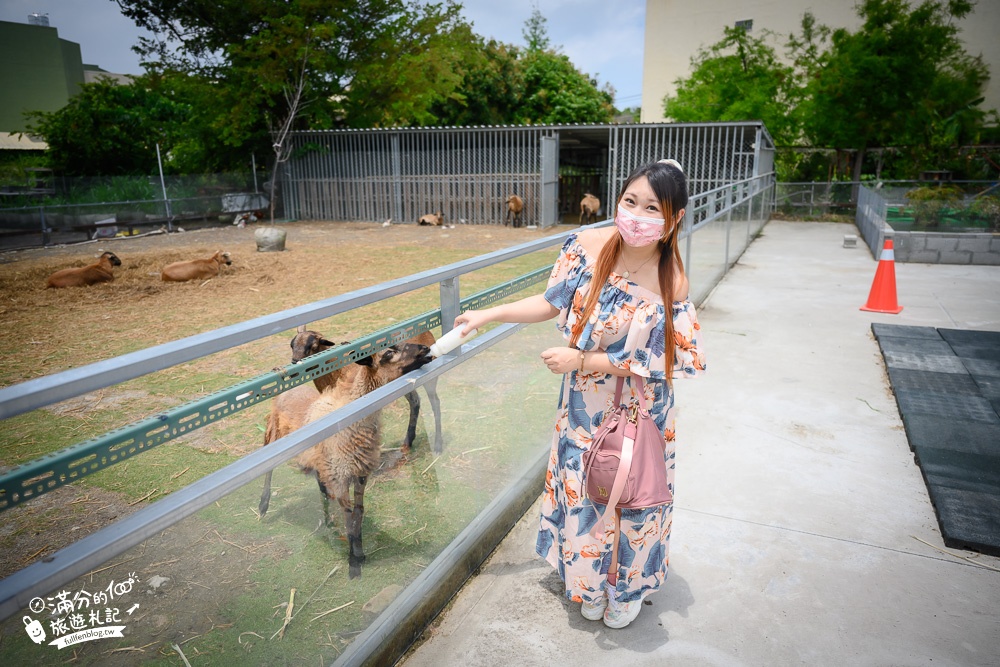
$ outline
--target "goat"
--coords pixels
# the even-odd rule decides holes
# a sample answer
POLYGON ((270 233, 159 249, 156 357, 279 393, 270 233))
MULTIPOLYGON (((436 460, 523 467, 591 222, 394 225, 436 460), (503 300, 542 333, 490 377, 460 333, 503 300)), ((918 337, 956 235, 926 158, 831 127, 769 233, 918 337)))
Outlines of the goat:
POLYGON ((506 198, 506 210, 504 222, 504 226, 510 224, 514 227, 520 227, 522 223, 522 213, 524 205, 523 199, 514 193, 506 198))
POLYGON ((422 226, 442 226, 443 222, 443 214, 439 211, 434 214, 429 214, 422 216, 418 219, 418 224, 422 226))
MULTIPOLYGON (((359 370, 357 365, 351 365, 314 378, 312 385, 304 384, 276 396, 272 403, 271 410, 266 422, 264 446, 295 431, 306 423, 306 415, 310 407, 325 389, 341 384, 350 384, 359 370)), ((296 364, 306 358, 338 345, 315 331, 306 330, 302 325, 290 343, 292 350, 292 363, 296 364)), ((440 402, 436 390, 437 379, 433 379, 423 385, 431 403, 435 421, 435 436, 432 446, 433 453, 440 454, 443 450, 440 402)), ((402 446, 403 453, 408 455, 414 441, 420 406, 420 399, 415 389, 406 395, 410 409, 409 422, 402 446)), ((258 509, 260 516, 266 514, 269 506, 272 471, 268 471, 264 476, 263 490, 258 509)), ((427 331, 405 342, 429 346, 435 342, 434 336, 427 331)))
POLYGON ((585 217, 588 222, 595 222, 600 206, 600 202, 598 198, 589 193, 585 193, 580 203, 580 225, 584 224, 585 217))
MULTIPOLYGON (((315 473, 324 501, 324 513, 327 525, 331 525, 330 500, 336 500, 343 510, 349 550, 349 577, 353 579, 361 575, 361 567, 365 560, 362 541, 362 527, 364 511, 363 498, 368 476, 377 468, 380 458, 381 436, 381 413, 377 411, 353 423, 295 458, 295 464, 305 472, 315 473)), ((431 360, 428 346, 404 342, 358 361, 358 368, 348 383, 344 377, 338 383, 323 390, 306 412, 304 423, 308 424, 321 418, 414 369, 418 368, 431 360)))
POLYGON ((209 258, 175 262, 167 265, 162 269, 161 276, 162 281, 168 281, 179 282, 198 279, 207 279, 219 275, 221 267, 224 264, 228 266, 232 264, 230 253, 219 250, 209 258))
POLYGON ((96 263, 83 267, 62 269, 51 274, 46 280, 46 288, 80 287, 105 282, 110 282, 114 280, 113 267, 122 265, 121 261, 113 252, 107 251, 102 253, 96 263))

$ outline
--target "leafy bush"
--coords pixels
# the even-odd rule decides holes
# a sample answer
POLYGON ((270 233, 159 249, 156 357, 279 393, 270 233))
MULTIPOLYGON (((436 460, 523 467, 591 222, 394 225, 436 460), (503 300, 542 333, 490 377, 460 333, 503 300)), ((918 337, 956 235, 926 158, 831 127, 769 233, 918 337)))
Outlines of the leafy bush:
POLYGON ((915 226, 923 228, 938 226, 945 209, 954 208, 963 200, 963 193, 958 187, 949 185, 940 186, 928 186, 917 188, 908 192, 905 197, 909 204, 913 214, 915 226))
POLYGON ((993 229, 1000 230, 1000 197, 992 195, 988 195, 975 198, 969 208, 970 213, 977 217, 987 221, 993 229))

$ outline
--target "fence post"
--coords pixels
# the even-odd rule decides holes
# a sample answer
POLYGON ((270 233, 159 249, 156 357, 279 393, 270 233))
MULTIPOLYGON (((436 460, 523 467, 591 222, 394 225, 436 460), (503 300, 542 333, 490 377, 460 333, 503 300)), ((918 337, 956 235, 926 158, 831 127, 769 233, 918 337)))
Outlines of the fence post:
POLYGON ((50 242, 50 237, 49 232, 51 231, 46 223, 45 216, 45 206, 39 206, 40 216, 41 231, 42 235, 43 246, 48 246, 50 242))
POLYGON ((731 220, 731 189, 726 189, 725 193, 720 191, 716 196, 719 197, 725 196, 726 216, 726 226, 724 268, 723 276, 727 273, 730 267, 730 244, 731 220))
POLYGON ((161 156, 159 142, 156 146, 159 171, 162 192, 165 205, 165 211, 167 219, 167 227, 168 233, 173 231, 172 226, 172 218, 171 209, 165 186, 165 181, 162 166, 161 156))
POLYGON ((455 276, 441 281, 439 284, 442 320, 442 334, 446 333, 452 329, 455 318, 461 313, 459 285, 459 277, 455 276))

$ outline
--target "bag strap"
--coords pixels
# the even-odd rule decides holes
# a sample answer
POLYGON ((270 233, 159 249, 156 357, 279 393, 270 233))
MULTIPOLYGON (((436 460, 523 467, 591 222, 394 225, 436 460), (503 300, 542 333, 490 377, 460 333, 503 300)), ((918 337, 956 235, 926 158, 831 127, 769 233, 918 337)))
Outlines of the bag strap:
MULTIPOLYGON (((630 377, 640 407, 643 411, 647 411, 644 393, 644 384, 641 376, 631 373, 630 377)), ((621 405, 625 376, 618 376, 617 379, 613 405, 616 408, 621 405)))
POLYGON ((624 376, 618 376, 617 379, 616 388, 613 405, 615 409, 621 404, 621 399, 623 391, 624 383, 624 376))

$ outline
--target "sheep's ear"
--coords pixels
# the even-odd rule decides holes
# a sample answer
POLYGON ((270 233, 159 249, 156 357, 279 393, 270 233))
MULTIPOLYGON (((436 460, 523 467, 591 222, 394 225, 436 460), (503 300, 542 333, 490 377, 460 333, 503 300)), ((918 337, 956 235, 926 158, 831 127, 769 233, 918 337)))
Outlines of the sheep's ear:
POLYGON ((325 346, 329 348, 334 347, 337 345, 335 343, 327 339, 321 337, 317 341, 318 344, 325 346))
POLYGON ((373 357, 370 355, 355 361, 356 364, 368 367, 373 367, 374 363, 373 357))

